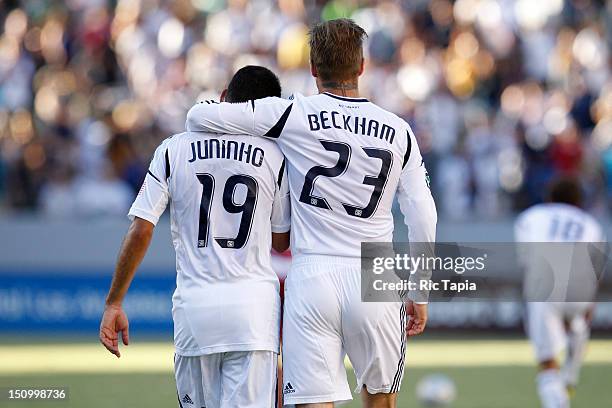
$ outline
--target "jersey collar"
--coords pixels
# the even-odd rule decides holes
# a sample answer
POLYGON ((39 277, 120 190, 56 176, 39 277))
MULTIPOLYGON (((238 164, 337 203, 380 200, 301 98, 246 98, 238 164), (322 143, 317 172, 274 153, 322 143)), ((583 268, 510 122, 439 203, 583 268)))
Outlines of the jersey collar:
POLYGON ((328 92, 324 92, 322 93, 326 95, 333 98, 349 102, 369 102, 369 100, 365 98, 356 98, 340 96, 328 92))

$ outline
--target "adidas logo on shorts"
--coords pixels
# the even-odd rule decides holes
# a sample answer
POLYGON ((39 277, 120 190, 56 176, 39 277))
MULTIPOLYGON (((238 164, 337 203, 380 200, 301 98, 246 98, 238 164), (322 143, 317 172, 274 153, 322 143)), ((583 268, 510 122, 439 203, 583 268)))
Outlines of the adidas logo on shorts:
POLYGON ((287 394, 294 393, 295 391, 295 390, 289 381, 285 386, 283 390, 283 394, 287 394))
POLYGON ((182 398, 181 402, 187 404, 194 404, 192 400, 189 396, 188 394, 184 394, 186 395, 182 398))

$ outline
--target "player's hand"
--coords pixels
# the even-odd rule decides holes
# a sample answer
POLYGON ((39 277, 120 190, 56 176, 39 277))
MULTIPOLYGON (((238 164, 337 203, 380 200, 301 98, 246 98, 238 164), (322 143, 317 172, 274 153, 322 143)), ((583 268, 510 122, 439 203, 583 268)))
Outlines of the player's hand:
POLYGON ((127 316, 120 306, 107 305, 104 312, 100 326, 99 338, 101 342, 107 350, 119 358, 120 357, 119 344, 119 331, 121 334, 123 344, 127 346, 129 342, 129 324, 127 316))
POLYGON ((407 323, 406 330, 407 336, 413 336, 421 334, 424 330, 427 322, 428 316, 428 304, 417 304, 411 301, 406 302, 406 307, 407 313, 409 318, 407 323))

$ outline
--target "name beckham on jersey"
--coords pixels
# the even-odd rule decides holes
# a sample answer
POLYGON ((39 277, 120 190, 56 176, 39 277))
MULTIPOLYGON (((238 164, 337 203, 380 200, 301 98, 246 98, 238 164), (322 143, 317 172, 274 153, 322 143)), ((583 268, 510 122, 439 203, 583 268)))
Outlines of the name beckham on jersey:
POLYGON ((340 129, 359 135, 372 137, 384 140, 391 144, 393 143, 396 130, 392 127, 384 123, 381 125, 378 121, 364 117, 346 115, 335 111, 321 111, 317 114, 307 114, 310 130, 317 131, 323 129, 329 129, 333 128, 340 129))
POLYGON ((246 142, 228 141, 216 138, 210 138, 202 141, 192 142, 191 147, 192 156, 188 161, 190 164, 196 160, 217 159, 224 159, 241 161, 256 167, 261 167, 264 159, 264 151, 259 147, 254 147, 246 142))

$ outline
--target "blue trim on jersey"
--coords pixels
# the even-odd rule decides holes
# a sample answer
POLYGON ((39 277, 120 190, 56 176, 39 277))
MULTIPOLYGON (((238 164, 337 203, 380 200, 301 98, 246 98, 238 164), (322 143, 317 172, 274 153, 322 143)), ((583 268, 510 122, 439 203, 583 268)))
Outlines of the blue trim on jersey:
POLYGON ((290 113, 292 109, 293 103, 287 107, 287 108, 278 121, 267 133, 262 136, 274 139, 280 137, 288 118, 290 113))
POLYGON ((168 149, 166 149, 165 154, 165 174, 166 180, 168 180, 170 176, 170 166, 168 149))
POLYGON ((181 401, 180 396, 178 392, 178 388, 177 390, 177 399, 179 404, 179 408, 183 408, 182 402, 181 401))
POLYGON ((399 392, 399 390, 403 376, 405 356, 406 352, 406 347, 407 333, 405 332, 406 328, 407 320, 407 313, 405 303, 400 308, 400 331, 401 335, 400 358, 398 364, 396 373, 390 389, 390 393, 395 393, 399 392))
POLYGON ((280 188, 283 178, 286 161, 287 160, 283 159, 279 172, 277 180, 278 187, 280 188))
POLYGON ((349 102, 369 102, 369 100, 365 98, 353 98, 340 96, 327 92, 322 93, 333 98, 349 102))
POLYGON ((148 171, 146 172, 150 175, 156 180, 160 183, 161 183, 160 179, 153 174, 149 169, 148 171))
POLYGON ((402 166, 402 170, 405 167, 408 162, 410 156, 411 150, 411 144, 412 144, 410 132, 408 130, 406 131, 407 135, 407 148, 404 157, 402 166))

